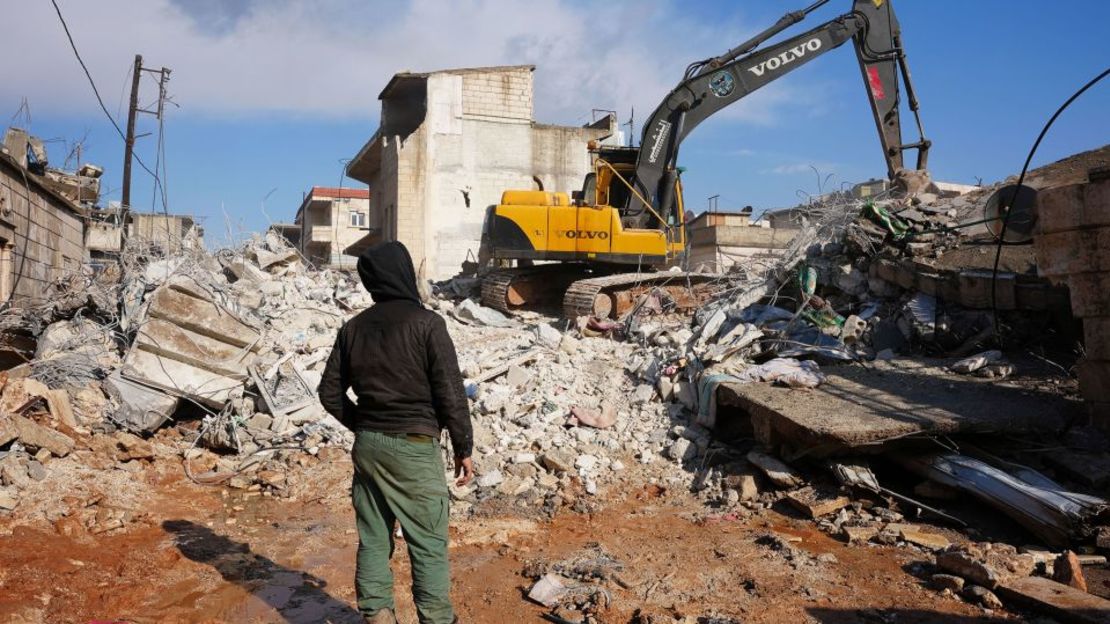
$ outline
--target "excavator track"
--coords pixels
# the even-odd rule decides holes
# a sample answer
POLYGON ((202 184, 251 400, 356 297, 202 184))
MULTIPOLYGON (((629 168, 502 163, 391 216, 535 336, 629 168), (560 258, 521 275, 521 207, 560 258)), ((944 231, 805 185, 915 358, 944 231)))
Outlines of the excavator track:
POLYGON ((570 284, 588 274, 586 268, 580 265, 564 264, 550 264, 537 266, 502 269, 490 273, 482 279, 481 300, 483 305, 509 314, 518 309, 558 304, 563 293, 570 284))
POLYGON ((663 291, 674 304, 677 311, 687 311, 702 305, 714 295, 712 286, 721 276, 714 274, 687 272, 657 272, 653 273, 622 273, 578 280, 567 289, 563 299, 564 316, 571 319, 587 315, 603 318, 619 318, 638 304, 642 296, 656 289, 663 291))
POLYGON ((602 318, 618 318, 633 308, 646 295, 656 289, 662 291, 677 311, 689 311, 708 301, 713 295, 712 283, 719 279, 720 275, 690 272, 617 273, 605 275, 591 274, 588 266, 571 264, 552 264, 539 266, 503 269, 489 273, 482 281, 481 301, 483 305, 510 314, 516 310, 558 306, 561 299, 563 315, 571 319, 586 315, 602 318))

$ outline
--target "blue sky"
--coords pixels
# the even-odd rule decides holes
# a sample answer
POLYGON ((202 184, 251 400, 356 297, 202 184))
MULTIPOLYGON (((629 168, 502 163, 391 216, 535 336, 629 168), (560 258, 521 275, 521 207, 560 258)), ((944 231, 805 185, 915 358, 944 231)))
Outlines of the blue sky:
MULTIPOLYGON (((166 127, 169 209, 204 217, 209 240, 216 243, 291 217, 308 187, 341 184, 342 160, 353 156, 377 126, 378 94, 392 73, 464 66, 536 63, 536 120, 547 123, 584 124, 593 108, 617 109, 624 121, 633 105, 640 121, 677 81, 686 63, 721 52, 809 0, 742 2, 619 1, 602 4, 571 0, 388 1, 322 0, 305 4, 281 0, 106 0, 96 3, 58 0, 109 109, 123 123, 131 57, 141 52, 149 65, 173 68, 169 90, 178 107, 168 110, 166 127)), ((1110 64, 1110 3, 1094 0, 1051 3, 1028 0, 905 0, 895 3, 928 137, 935 142, 929 165, 936 179, 970 183, 996 180, 1017 172, 1042 123, 1075 89, 1110 64)), ((800 194, 819 191, 812 165, 834 185, 884 175, 884 167, 854 55, 846 44, 702 124, 684 144, 681 156, 689 208, 704 209, 709 195, 719 195, 723 210, 752 205, 758 210, 795 204, 800 194)), ((104 165, 108 199, 118 199, 123 144, 97 105, 48 2, 43 0, 15 7, 23 25, 6 48, 25 50, 29 60, 0 70, 0 112, 11 120, 26 97, 31 113, 15 118, 49 143, 52 163, 61 163, 75 140, 84 139, 83 160, 104 165)), ((1071 107, 1042 145, 1034 165, 1110 143, 1110 81, 1104 81, 1071 107)), ((850 1, 832 0, 792 33, 848 11, 850 1)), ((133 205, 154 206, 149 177, 136 167, 133 205)), ((139 140, 138 151, 149 164, 154 160, 154 137, 139 140)), ((154 98, 154 82, 145 82, 143 101, 154 98)), ((150 118, 142 118, 140 132, 156 130, 150 118)))

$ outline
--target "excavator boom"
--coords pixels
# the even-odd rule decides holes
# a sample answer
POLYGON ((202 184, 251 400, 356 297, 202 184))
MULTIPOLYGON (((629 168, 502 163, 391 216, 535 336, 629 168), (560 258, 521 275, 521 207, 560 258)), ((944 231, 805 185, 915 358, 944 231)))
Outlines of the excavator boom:
MULTIPOLYGON (((829 0, 822 0, 805 9, 787 14, 774 25, 721 56, 690 65, 684 78, 658 106, 645 124, 634 176, 639 195, 651 202, 654 212, 667 216, 674 208, 674 186, 679 148, 686 136, 704 120, 762 87, 850 40, 854 43, 890 177, 896 180, 903 172, 903 150, 918 148, 917 170, 925 169, 929 144, 924 136, 901 42, 900 29, 889 0, 855 0, 853 10, 801 34, 760 49, 760 44, 799 21, 829 0), (921 139, 913 144, 902 144, 899 111, 899 74, 905 84, 911 109, 915 115, 921 139)), ((633 195, 622 212, 630 227, 645 227, 651 222, 652 211, 633 195)))

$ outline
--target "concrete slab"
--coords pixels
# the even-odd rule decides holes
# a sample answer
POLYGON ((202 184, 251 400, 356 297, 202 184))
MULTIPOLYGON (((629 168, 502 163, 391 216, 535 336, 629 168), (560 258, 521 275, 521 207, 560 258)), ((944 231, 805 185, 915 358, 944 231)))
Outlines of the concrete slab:
POLYGON ((155 430, 167 421, 177 408, 178 399, 165 393, 124 378, 118 370, 104 381, 103 388, 118 402, 119 408, 113 413, 113 420, 135 432, 150 432, 155 430))
POLYGON ((204 369, 185 362, 155 354, 140 348, 134 348, 127 355, 121 370, 123 377, 160 389, 174 396, 188 398, 214 408, 221 408, 229 399, 232 391, 242 387, 248 378, 246 374, 230 376, 204 369))
POLYGON ((828 382, 813 390, 792 389, 760 383, 723 383, 718 390, 718 427, 736 428, 735 420, 750 418, 755 437, 769 447, 787 441, 811 455, 825 455, 878 444, 917 434, 936 434, 1059 431, 1082 410, 1079 402, 1059 396, 945 371, 937 360, 902 359, 863 365, 823 366, 828 382))
POLYGON ((149 313, 151 317, 164 320, 172 324, 206 336, 240 347, 253 347, 259 339, 259 332, 207 298, 201 297, 195 292, 189 292, 182 286, 174 284, 157 290, 150 298, 149 313))
MULTIPOLYGON (((140 327, 136 340, 126 357, 122 369, 123 377, 163 391, 175 397, 185 397, 213 407, 221 407, 228 399, 232 391, 243 386, 248 377, 248 368, 254 361, 260 333, 215 302, 213 296, 196 286, 186 282, 176 281, 155 291, 149 298, 149 314, 140 327)), ((169 404, 159 404, 160 411, 169 404)))
POLYGON ((253 361, 254 355, 249 348, 235 345, 225 341, 198 333, 159 318, 151 318, 139 328, 133 348, 140 348, 146 351, 181 361, 197 367, 228 375, 242 375, 247 373, 247 363, 253 361))

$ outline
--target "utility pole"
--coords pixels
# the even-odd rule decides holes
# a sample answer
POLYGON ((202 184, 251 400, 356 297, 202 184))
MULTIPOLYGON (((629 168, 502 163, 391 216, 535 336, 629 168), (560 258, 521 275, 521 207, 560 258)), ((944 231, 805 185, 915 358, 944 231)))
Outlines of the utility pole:
POLYGON ((628 147, 633 147, 634 121, 634 105, 631 109, 630 116, 628 121, 625 125, 629 126, 628 147))
POLYGON ((130 206, 131 174, 132 158, 135 139, 135 127, 138 105, 139 88, 142 69, 142 55, 136 55, 132 75, 132 85, 125 142, 125 151, 123 169, 121 202, 123 215, 129 210, 130 206))
POLYGON ((716 212, 718 207, 718 200, 720 196, 719 195, 713 195, 708 198, 709 205, 708 206, 708 210, 711 212, 716 212))

